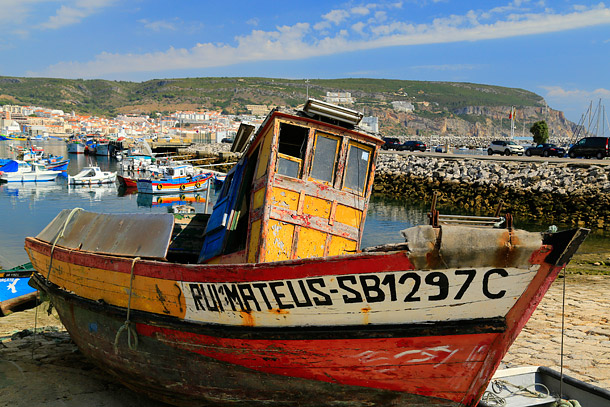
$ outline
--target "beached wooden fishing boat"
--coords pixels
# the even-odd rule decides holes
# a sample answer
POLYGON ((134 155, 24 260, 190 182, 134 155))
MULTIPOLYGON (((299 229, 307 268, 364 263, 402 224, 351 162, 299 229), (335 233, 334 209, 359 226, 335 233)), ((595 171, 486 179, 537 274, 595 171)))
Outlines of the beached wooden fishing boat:
POLYGON ((311 99, 300 111, 273 110, 253 136, 254 127, 241 125, 232 149, 244 153, 239 163, 228 173, 212 214, 181 215, 157 214, 105 215, 78 210, 63 210, 38 236, 26 238, 26 250, 36 270, 31 283, 48 293, 70 335, 83 353, 132 389, 176 405, 224 405, 475 406, 507 350, 563 266, 567 263, 588 232, 584 229, 542 234, 513 229, 511 217, 468 218, 440 216, 433 204, 430 224, 404 230, 406 242, 359 250, 373 179, 376 155, 383 140, 358 128, 361 113, 311 99))

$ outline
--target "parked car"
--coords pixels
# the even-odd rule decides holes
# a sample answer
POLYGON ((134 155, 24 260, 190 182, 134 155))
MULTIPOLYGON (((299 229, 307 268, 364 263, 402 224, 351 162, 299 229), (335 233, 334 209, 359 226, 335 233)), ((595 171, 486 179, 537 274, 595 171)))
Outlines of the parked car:
POLYGON ((609 152, 609 137, 588 137, 580 140, 568 150, 568 155, 570 158, 581 157, 589 158, 594 157, 602 159, 610 155, 609 152))
POLYGON ((524 147, 520 145, 513 141, 495 140, 490 145, 487 151, 488 155, 499 154, 508 156, 513 154, 522 155, 524 154, 524 147))
POLYGON ((563 157, 566 153, 565 149, 554 144, 548 143, 539 144, 535 146, 528 147, 525 151, 525 156, 530 156, 534 155, 547 157, 552 156, 563 157))
POLYGON ((407 141, 400 146, 399 150, 403 151, 407 150, 408 151, 413 151, 418 150, 423 152, 427 150, 427 146, 424 142, 420 141, 416 141, 410 140, 411 141, 407 141))
POLYGON ((221 141, 221 143, 233 143, 233 139, 231 138, 223 138, 221 141))
POLYGON ((381 148, 385 150, 391 149, 398 150, 401 144, 398 138, 390 137, 384 137, 383 139, 384 143, 381 148))

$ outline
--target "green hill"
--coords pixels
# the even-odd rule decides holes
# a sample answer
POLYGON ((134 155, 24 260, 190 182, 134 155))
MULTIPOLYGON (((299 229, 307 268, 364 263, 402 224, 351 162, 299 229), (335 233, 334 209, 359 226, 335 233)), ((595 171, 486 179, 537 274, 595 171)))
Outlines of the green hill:
POLYGON ((428 102, 436 109, 449 112, 469 106, 543 106, 543 99, 538 95, 524 90, 487 85, 465 83, 412 81, 375 79, 341 79, 309 80, 309 85, 303 80, 293 80, 274 78, 191 78, 151 80, 144 82, 134 82, 99 80, 77 80, 42 78, 0 77, 0 104, 34 105, 103 116, 113 116, 119 113, 148 113, 162 111, 172 111, 178 108, 195 108, 222 109, 229 113, 245 113, 247 104, 295 106, 304 102, 308 90, 310 97, 321 98, 328 92, 350 92, 356 100, 354 108, 361 110, 392 107, 388 104, 393 101, 428 102))

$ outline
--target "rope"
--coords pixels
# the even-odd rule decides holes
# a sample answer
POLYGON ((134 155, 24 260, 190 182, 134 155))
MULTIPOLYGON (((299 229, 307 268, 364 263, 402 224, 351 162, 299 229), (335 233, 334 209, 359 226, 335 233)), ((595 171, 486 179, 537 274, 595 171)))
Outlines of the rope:
MULTIPOLYGON (((523 397, 540 398, 552 397, 548 388, 543 383, 535 383, 525 386, 516 385, 504 380, 496 379, 491 382, 491 387, 492 391, 485 391, 481 399, 485 403, 490 406, 502 406, 506 405, 506 398, 512 396, 518 395, 523 397), (528 389, 533 386, 539 386, 543 388, 546 393, 528 389), (498 396, 504 390, 509 393, 506 397, 498 396), (516 390, 510 390, 507 386, 513 386, 516 390)), ((555 399, 552 405, 554 407, 581 407, 580 403, 576 400, 565 400, 560 397, 555 399)))
POLYGON ((80 210, 84 210, 81 208, 76 207, 78 208, 73 208, 68 216, 64 222, 63 227, 61 231, 56 237, 53 243, 50 255, 50 260, 48 273, 46 278, 47 282, 45 283, 50 284, 49 280, 52 268, 53 257, 53 253, 57 242, 59 239, 64 237, 64 233, 67 226, 67 225, 76 211, 80 210))
POLYGON ((537 398, 544 398, 550 396, 550 391, 544 384, 538 383, 534 383, 527 386, 519 386, 504 380, 496 379, 491 382, 492 391, 485 391, 482 397, 482 401, 486 402, 489 406, 504 406, 506 403, 506 397, 518 395, 526 397, 537 398), (546 394, 534 390, 530 390, 529 388, 537 385, 542 387, 546 390, 546 394), (508 392, 508 396, 504 397, 498 395, 504 390, 508 392), (511 390, 508 386, 513 386, 516 390, 511 390))
POLYGON ((135 263, 142 258, 137 257, 133 259, 131 267, 129 293, 126 319, 123 325, 119 329, 116 334, 114 344, 114 350, 115 354, 118 354, 118 342, 121 335, 124 330, 127 330, 127 341, 129 349, 136 351, 138 344, 138 338, 134 323, 130 321, 130 313, 132 293, 134 273, 135 263), (133 343, 132 340, 132 335, 133 337, 133 343))
POLYGON ((561 397, 563 397, 563 387, 564 375, 563 371, 564 363, 564 347, 565 325, 565 316, 566 294, 566 267, 565 264, 562 271, 563 273, 562 302, 561 327, 560 357, 560 372, 559 395, 561 397))

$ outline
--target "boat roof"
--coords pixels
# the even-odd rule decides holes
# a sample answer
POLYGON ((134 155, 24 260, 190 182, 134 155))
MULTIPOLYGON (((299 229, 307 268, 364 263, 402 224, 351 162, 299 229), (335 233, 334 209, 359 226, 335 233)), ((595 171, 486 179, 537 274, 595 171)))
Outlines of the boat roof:
POLYGON ((171 214, 106 214, 89 212, 78 208, 73 210, 67 209, 62 210, 36 237, 40 240, 84 251, 123 256, 137 256, 155 259, 162 259, 166 257, 175 220, 171 214), (146 233, 141 232, 146 229, 146 233))
MULTIPOLYGON (((327 117, 321 114, 309 113, 302 109, 295 109, 278 107, 269 113, 265 120, 257 131, 255 136, 244 150, 247 150, 246 155, 251 154, 251 150, 257 145, 256 141, 264 135, 269 126, 273 123, 275 118, 281 117, 288 118, 294 118, 295 116, 305 122, 315 124, 322 124, 341 132, 346 132, 356 137, 363 137, 368 141, 381 145, 384 143, 379 134, 370 132, 356 124, 347 123, 340 120, 327 117)), ((238 141, 236 139, 234 143, 238 141)))

